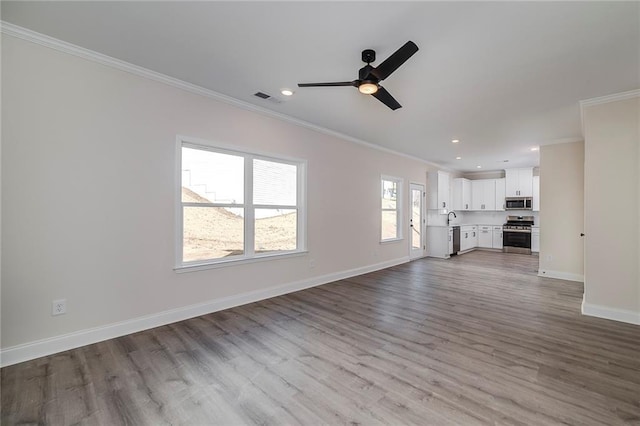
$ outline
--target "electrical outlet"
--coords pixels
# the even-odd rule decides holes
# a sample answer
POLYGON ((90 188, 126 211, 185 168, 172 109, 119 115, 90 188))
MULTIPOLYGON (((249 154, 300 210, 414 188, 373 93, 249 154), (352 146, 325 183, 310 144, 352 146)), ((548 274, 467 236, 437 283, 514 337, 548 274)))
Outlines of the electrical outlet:
POLYGON ((52 301, 52 316, 66 314, 66 299, 58 299, 60 300, 56 300, 52 301))
POLYGON ((315 267, 315 258, 314 260, 313 258, 309 260, 309 267, 310 269, 314 269, 315 267))
POLYGON ((550 254, 546 256, 546 260, 548 261, 552 261, 553 259, 553 255, 550 254))

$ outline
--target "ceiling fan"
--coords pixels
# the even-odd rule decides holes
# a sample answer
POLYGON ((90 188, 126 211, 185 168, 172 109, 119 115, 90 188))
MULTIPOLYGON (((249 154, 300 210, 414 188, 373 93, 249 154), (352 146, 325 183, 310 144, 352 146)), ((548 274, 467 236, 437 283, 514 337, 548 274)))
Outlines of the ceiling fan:
POLYGON ((379 82, 385 79, 396 70, 414 54, 418 51, 417 45, 413 41, 408 41, 388 58, 375 68, 369 64, 375 61, 375 51, 370 49, 362 51, 362 61, 368 64, 359 70, 359 77, 357 80, 341 82, 313 83, 300 83, 297 87, 317 87, 350 86, 357 87, 360 92, 367 95, 371 95, 393 110, 401 108, 401 106, 386 89, 379 85, 379 82))

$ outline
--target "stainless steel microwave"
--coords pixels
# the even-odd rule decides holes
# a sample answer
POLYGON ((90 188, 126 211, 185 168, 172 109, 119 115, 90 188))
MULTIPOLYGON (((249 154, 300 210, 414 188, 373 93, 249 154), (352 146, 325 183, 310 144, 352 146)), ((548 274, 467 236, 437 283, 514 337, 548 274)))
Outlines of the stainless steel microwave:
POLYGON ((532 210, 532 197, 505 197, 505 210, 532 210))

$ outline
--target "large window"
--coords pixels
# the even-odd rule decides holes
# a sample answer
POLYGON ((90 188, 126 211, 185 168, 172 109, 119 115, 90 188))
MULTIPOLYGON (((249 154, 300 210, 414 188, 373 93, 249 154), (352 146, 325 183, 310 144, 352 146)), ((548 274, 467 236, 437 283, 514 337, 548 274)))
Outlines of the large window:
POLYGON ((179 188, 180 194, 178 258, 177 267, 195 266, 281 254, 304 251, 304 191, 305 171, 304 162, 235 151, 207 145, 181 141, 179 147, 181 176, 179 188))
POLYGON ((381 241, 390 241, 402 239, 401 211, 402 205, 401 193, 402 195, 402 179, 385 176, 381 178, 381 241))

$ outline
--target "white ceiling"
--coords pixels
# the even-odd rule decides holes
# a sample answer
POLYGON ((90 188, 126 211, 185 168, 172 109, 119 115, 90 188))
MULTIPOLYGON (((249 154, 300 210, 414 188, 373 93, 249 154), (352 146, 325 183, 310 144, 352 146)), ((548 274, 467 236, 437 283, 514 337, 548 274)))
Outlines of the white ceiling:
POLYGON ((238 2, 2 2, 1 12, 3 20, 245 101, 375 144, 463 171, 491 170, 538 164, 538 154, 529 150, 534 146, 582 139, 578 101, 640 88, 640 2, 238 2), (394 112, 372 97, 359 94, 355 88, 296 88, 298 82, 346 81, 356 79, 362 49, 371 48, 377 51, 378 64, 408 40, 414 41, 421 49, 382 84, 404 107, 394 112), (278 96, 281 88, 293 88, 296 94, 279 105, 252 96, 257 90, 278 96))

